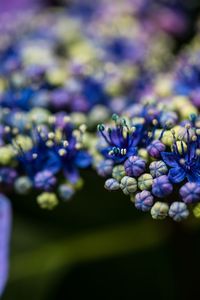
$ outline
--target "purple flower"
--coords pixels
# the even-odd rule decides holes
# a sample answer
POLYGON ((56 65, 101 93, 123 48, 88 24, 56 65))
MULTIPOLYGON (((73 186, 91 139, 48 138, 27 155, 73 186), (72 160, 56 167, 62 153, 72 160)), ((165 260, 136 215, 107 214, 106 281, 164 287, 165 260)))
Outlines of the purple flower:
POLYGON ((166 147, 165 146, 160 140, 154 140, 147 148, 147 150, 150 156, 152 156, 154 158, 158 158, 160 157, 160 153, 164 151, 166 147))
POLYGON ((159 177, 154 179, 152 187, 152 192, 156 197, 161 198, 168 196, 173 191, 173 187, 171 183, 169 181, 168 177, 165 175, 159 177))

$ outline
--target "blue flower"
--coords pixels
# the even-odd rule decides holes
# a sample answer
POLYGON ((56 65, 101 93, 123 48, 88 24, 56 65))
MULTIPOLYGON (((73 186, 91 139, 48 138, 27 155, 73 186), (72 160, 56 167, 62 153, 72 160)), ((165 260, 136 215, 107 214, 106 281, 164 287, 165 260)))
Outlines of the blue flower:
POLYGON ((189 134, 189 130, 187 128, 187 149, 184 148, 184 146, 183 141, 180 142, 181 148, 180 150, 176 141, 175 137, 174 140, 172 148, 172 152, 162 152, 161 155, 164 162, 171 168, 169 171, 168 177, 172 183, 179 183, 186 179, 190 182, 193 182, 200 183, 200 161, 199 148, 199 144, 198 140, 192 139, 189 134))
POLYGON ((137 154, 137 150, 136 146, 137 146, 142 137, 142 125, 135 126, 129 127, 124 119, 120 119, 115 113, 112 118, 115 122, 115 126, 106 130, 104 124, 98 125, 98 129, 106 144, 101 150, 102 155, 107 159, 111 159, 117 164, 124 162, 128 157, 133 156, 137 154))
MULTIPOLYGON (((37 132, 36 137, 33 148, 25 153, 21 148, 21 152, 18 157, 27 175, 28 175, 33 181, 37 173, 47 171, 54 175, 60 172, 62 172, 67 180, 74 184, 78 181, 79 177, 79 169, 81 169, 89 167, 92 161, 92 159, 88 152, 81 148, 80 139, 81 134, 79 131, 79 140, 76 136, 72 124, 67 123, 62 130, 62 134, 63 138, 61 141, 56 141, 54 132, 37 132)), ((55 130, 56 133, 56 127, 55 130)))

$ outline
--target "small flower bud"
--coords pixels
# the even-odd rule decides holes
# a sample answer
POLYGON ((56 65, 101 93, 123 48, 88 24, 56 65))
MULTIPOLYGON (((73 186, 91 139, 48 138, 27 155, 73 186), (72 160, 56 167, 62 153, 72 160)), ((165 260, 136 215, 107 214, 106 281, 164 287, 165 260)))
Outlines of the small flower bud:
POLYGON ((58 192, 60 197, 63 201, 67 201, 71 199, 74 194, 74 190, 71 186, 66 184, 63 184, 58 187, 58 192))
POLYGON ((124 165, 125 171, 128 176, 132 176, 137 177, 144 173, 146 167, 146 163, 145 160, 137 156, 131 156, 125 161, 124 165))
POLYGON ((160 156, 160 152, 163 152, 165 149, 165 145, 159 140, 154 140, 147 148, 147 150, 150 156, 154 158, 159 158, 160 156))
POLYGON ((169 207, 167 203, 161 202, 159 202, 159 201, 155 203, 151 209, 151 214, 153 219, 157 219, 161 220, 165 218, 168 214, 169 207))
POLYGON ((97 165, 97 171, 98 175, 103 176, 101 177, 105 177, 112 174, 113 166, 114 162, 113 164, 113 160, 112 160, 106 159, 108 160, 101 160, 97 165))
POLYGON ((168 170, 167 166, 166 165, 163 161, 155 161, 153 162, 149 165, 150 173, 154 178, 157 177, 167 174, 168 170))
POLYGON ((112 178, 108 179, 107 179, 104 185, 105 188, 110 191, 114 191, 119 189, 120 188, 120 184, 119 183, 116 179, 112 178))
POLYGON ((169 111, 167 112, 162 113, 160 120, 160 122, 163 127, 167 126, 167 128, 171 128, 177 123, 178 117, 176 113, 174 112, 169 111))
POLYGON ((15 190, 18 194, 24 195, 28 194, 32 187, 32 183, 30 179, 26 176, 22 176, 22 177, 17 178, 14 184, 15 190))
POLYGON ((187 183, 183 185, 180 189, 180 194, 182 198, 182 199, 186 204, 195 203, 199 201, 200 199, 200 185, 196 183, 192 182, 187 182, 187 183))
POLYGON ((58 203, 58 200, 55 194, 53 193, 43 192, 45 193, 40 194, 37 198, 37 202, 41 208, 50 210, 54 208, 58 203))
POLYGON ((116 166, 113 168, 112 175, 113 178, 120 182, 121 179, 126 175, 125 170, 123 165, 120 165, 116 166))
POLYGON ((135 197, 135 207, 139 210, 141 210, 145 212, 150 210, 153 204, 153 197, 149 191, 144 190, 144 191, 141 192, 136 194, 135 197))
POLYGON ((138 178, 138 186, 140 190, 148 190, 152 187, 153 181, 153 176, 152 178, 151 174, 146 173, 142 175, 138 178))
POLYGON ((187 208, 187 205, 185 203, 181 202, 173 202, 170 207, 169 212, 169 216, 174 219, 173 220, 178 222, 182 220, 187 218, 189 214, 189 212, 187 208))
POLYGON ((50 171, 44 170, 46 171, 39 172, 35 175, 34 180, 34 184, 36 188, 40 189, 49 190, 55 185, 56 181, 56 179, 50 171))
POLYGON ((125 195, 128 195, 134 193, 137 189, 137 183, 136 179, 128 176, 124 176, 121 181, 120 186, 120 187, 125 195))
POLYGON ((162 198, 169 195, 173 191, 173 187, 171 183, 169 181, 168 177, 165 175, 158 177, 153 180, 152 191, 153 195, 154 195, 159 198, 162 198))

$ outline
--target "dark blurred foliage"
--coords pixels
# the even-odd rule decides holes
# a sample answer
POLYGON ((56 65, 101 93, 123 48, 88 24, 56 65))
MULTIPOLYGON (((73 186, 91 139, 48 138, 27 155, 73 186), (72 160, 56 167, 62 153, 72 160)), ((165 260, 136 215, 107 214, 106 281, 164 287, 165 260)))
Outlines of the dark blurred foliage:
MULTIPOLYGON (((200 227, 198 223, 190 220, 180 225, 168 221, 159 222, 153 221, 150 216, 136 211, 129 199, 125 199, 120 193, 110 193, 104 190, 103 183, 91 170, 84 175, 85 186, 74 198, 71 202, 61 204, 54 210, 50 212, 41 210, 33 199, 12 197, 14 216, 11 249, 11 276, 2 300, 33 300, 96 299, 145 299, 150 298, 163 300, 176 299, 199 299, 198 288, 198 279, 200 243, 200 227)), ((179 1, 189 19, 188 29, 184 36, 177 38, 177 51, 192 38, 195 30, 195 23, 200 11, 200 0, 183 1, 179 1)), ((46 5, 67 5, 72 1, 46 0, 46 5)))

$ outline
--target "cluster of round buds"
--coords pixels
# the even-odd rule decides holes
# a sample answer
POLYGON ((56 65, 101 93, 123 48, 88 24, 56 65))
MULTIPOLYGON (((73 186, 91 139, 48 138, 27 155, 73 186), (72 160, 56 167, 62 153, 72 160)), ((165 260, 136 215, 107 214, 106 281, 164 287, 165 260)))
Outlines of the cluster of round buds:
MULTIPOLYGON (((145 123, 141 122, 141 127, 136 125, 140 123, 134 118, 134 123, 135 129, 134 134, 125 141, 128 146, 131 139, 132 144, 128 149, 129 155, 122 160, 108 159, 102 160, 99 164, 99 173, 108 178, 105 183, 105 189, 112 191, 121 190, 125 195, 129 195, 136 208, 142 211, 150 211, 151 215, 153 219, 163 219, 168 216, 178 222, 187 218, 192 208, 195 216, 200 216, 200 175, 199 171, 200 165, 200 126, 199 117, 193 114, 188 120, 178 120, 178 114, 168 111, 165 116, 164 112, 153 121, 154 126, 151 126, 151 130, 146 133, 145 123), (137 133, 140 128, 140 135, 145 134, 147 141, 147 145, 145 150, 144 146, 144 140, 138 139, 137 133), (166 122, 168 118, 171 122, 166 122)), ((114 140, 122 143, 124 142, 121 127, 112 135, 110 130, 110 143, 114 140)), ((115 121, 119 122, 120 118, 118 116, 115 121)))

